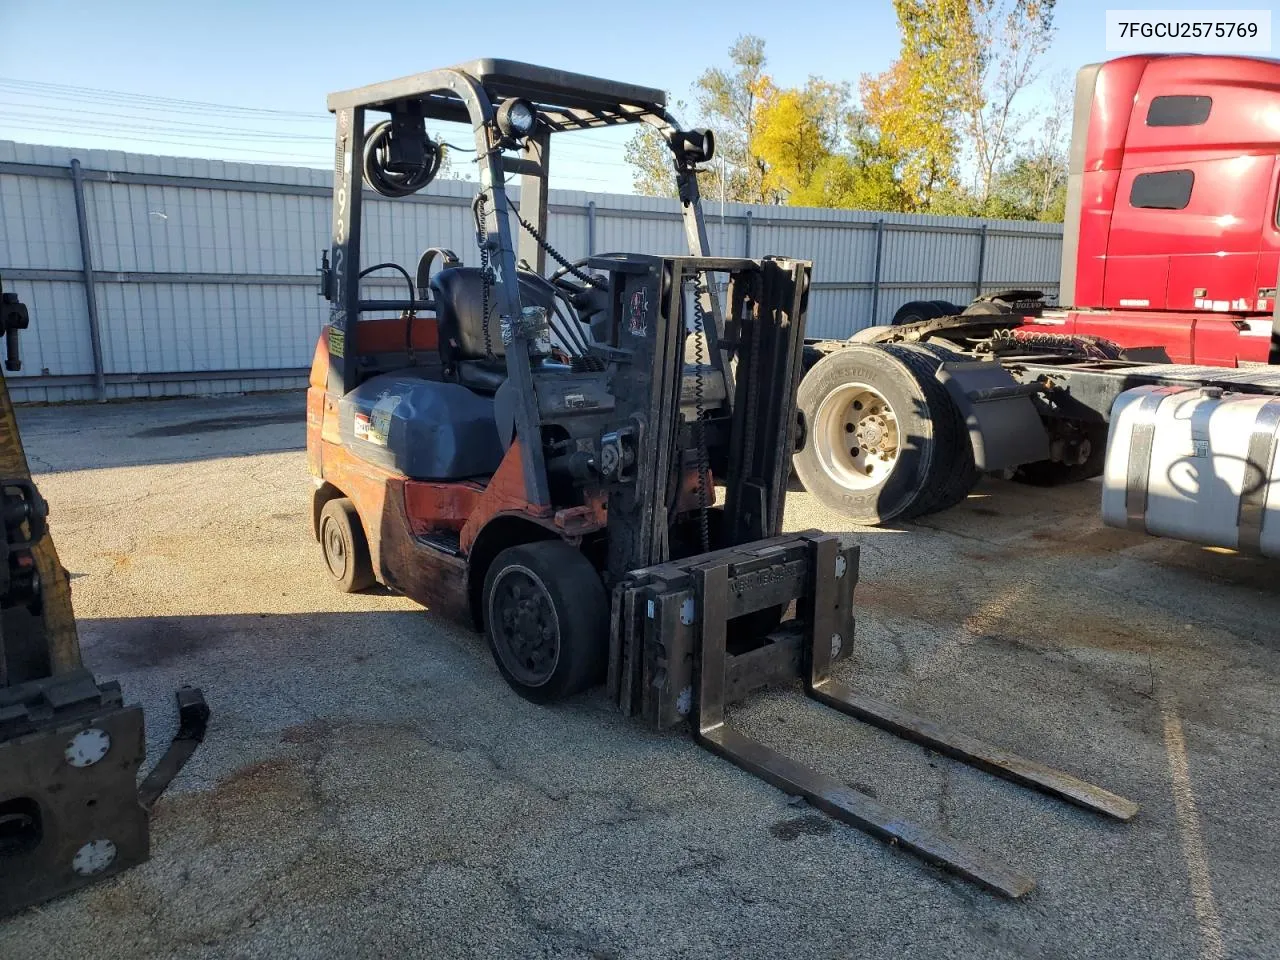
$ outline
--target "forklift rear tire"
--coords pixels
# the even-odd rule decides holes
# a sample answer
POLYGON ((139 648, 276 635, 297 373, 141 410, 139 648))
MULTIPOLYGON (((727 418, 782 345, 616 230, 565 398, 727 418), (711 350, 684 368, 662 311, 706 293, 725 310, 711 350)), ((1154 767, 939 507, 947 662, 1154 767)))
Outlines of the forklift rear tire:
POLYGON ((343 592, 352 593, 367 589, 376 583, 371 562, 369 549, 358 513, 351 500, 347 498, 336 498, 325 503, 321 513, 319 527, 321 544, 327 568, 337 588, 343 592))
POLYGON ((483 617, 485 632, 498 669, 515 692, 531 702, 546 704, 560 701, 601 682, 605 668, 610 620, 606 593, 598 572, 576 547, 559 540, 546 540, 515 546, 502 551, 493 561, 484 580, 483 617))

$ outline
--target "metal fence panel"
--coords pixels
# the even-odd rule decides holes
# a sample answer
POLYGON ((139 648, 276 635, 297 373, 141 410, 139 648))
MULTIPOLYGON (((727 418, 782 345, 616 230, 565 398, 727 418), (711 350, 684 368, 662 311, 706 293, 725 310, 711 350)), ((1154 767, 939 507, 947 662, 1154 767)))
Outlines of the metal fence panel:
MULTIPOLYGON (((300 387, 328 306, 317 294, 316 267, 329 242, 331 174, 322 170, 38 146, 0 141, 0 273, 32 308, 33 328, 23 338, 25 370, 9 379, 17 400, 50 402, 94 399, 99 371, 107 397, 145 397, 300 387), (70 163, 77 156, 82 164, 86 221, 102 347, 102 370, 95 369, 70 163)), ((790 256, 814 261, 808 335, 842 338, 870 324, 888 323, 897 307, 911 299, 945 299, 962 305, 978 292, 1023 285, 1057 294, 1061 225, 722 203, 712 199, 705 204, 711 253, 734 256, 790 256)), ((552 190, 549 241, 569 260, 614 250, 669 255, 687 250, 678 200, 552 190)), ((394 260, 412 271, 426 246, 450 247, 467 263, 476 264, 470 183, 443 180, 411 198, 391 201, 366 192, 362 257, 367 265, 394 260)), ((366 281, 395 296, 404 279, 384 270, 366 281)))
POLYGON ((70 181, 15 176, 0 174, 0 264, 12 267, 70 269, 79 268, 80 255, 74 200, 70 181))
POLYGON ((9 282, 6 275, 5 290, 18 293, 29 309, 32 320, 30 328, 19 334, 24 371, 18 374, 6 374, 12 382, 25 376, 86 373, 92 371, 92 355, 87 334, 88 322, 82 282, 73 280, 33 281, 9 282))

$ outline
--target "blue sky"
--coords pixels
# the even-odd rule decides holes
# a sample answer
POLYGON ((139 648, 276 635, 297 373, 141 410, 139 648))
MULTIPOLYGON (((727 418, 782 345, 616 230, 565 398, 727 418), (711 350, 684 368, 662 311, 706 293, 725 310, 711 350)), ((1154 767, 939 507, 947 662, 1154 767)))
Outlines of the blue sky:
MULTIPOLYGON (((855 82, 861 74, 883 70, 896 55, 898 36, 891 0, 846 3, 748 0, 649 0, 644 4, 509 2, 366 4, 331 0, 187 3, 122 0, 113 4, 46 0, 0 0, 0 77, 21 82, 0 87, 0 139, 268 162, 325 164, 331 128, 323 104, 326 93, 481 56, 509 57, 668 89, 675 98, 689 99, 692 80, 707 66, 725 62, 725 51, 740 32, 765 37, 770 73, 781 86, 802 83, 809 74, 855 82), (207 111, 183 114, 147 101, 55 100, 29 83, 47 83, 308 114, 281 120, 207 111), (175 123, 196 124, 177 137, 175 123), (377 22, 378 11, 388 11, 386 23, 377 22), (78 120, 96 125, 90 133, 78 120)), ((1058 38, 1043 64, 1046 76, 1106 57, 1103 12, 1108 8, 1210 8, 1212 1, 1058 0, 1058 38)), ((621 136, 595 132, 558 140, 554 185, 598 191, 629 191, 630 177, 622 157, 621 136)), ((1268 6, 1245 0, 1229 7, 1268 6)))

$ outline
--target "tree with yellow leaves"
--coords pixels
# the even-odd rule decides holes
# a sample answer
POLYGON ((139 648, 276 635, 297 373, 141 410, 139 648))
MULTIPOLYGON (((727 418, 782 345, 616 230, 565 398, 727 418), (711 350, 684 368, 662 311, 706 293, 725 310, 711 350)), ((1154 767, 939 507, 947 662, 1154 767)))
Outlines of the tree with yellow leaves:
POLYGON ((882 75, 863 77, 861 88, 865 113, 882 149, 898 158, 900 178, 913 210, 931 210, 960 198, 959 212, 980 213, 985 209, 1003 168, 1020 139, 1028 117, 1017 108, 1023 94, 1038 77, 1037 63, 1052 39, 1054 0, 894 0, 902 39, 899 59, 882 75), (967 196, 960 196, 960 158, 968 159, 970 189, 967 196))
MULTIPOLYGON (((698 174, 704 196, 747 202, 969 215, 1052 216, 1060 207, 1062 150, 1056 133, 1045 143, 1023 143, 1028 118, 1021 106, 1022 94, 1038 77, 1038 61, 1052 38, 1054 0, 893 0, 902 38, 898 59, 884 73, 860 78, 860 105, 854 106, 849 85, 812 77, 801 87, 779 88, 767 74, 763 39, 741 36, 729 50, 730 66, 705 69, 694 86, 700 123, 715 130, 719 157, 698 174)), ((638 193, 671 195, 671 154, 654 130, 644 129, 627 145, 638 193)))
POLYGON ((848 86, 811 77, 803 88, 778 89, 770 82, 764 84, 757 104, 751 148, 761 170, 764 192, 786 198, 794 205, 813 205, 822 201, 824 173, 832 157, 842 145, 850 111, 848 86))

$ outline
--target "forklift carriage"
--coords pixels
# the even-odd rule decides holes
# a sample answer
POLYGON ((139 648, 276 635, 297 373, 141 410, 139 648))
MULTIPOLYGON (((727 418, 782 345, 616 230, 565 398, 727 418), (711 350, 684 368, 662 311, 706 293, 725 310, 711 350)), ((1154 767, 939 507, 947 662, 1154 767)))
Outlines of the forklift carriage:
POLYGON ((313 526, 335 584, 349 592, 382 583, 440 613, 471 620, 485 633, 499 671, 518 694, 538 703, 554 702, 605 680, 618 707, 662 727, 689 723, 702 745, 821 809, 1012 897, 1031 889, 1029 877, 903 819, 837 782, 750 740, 726 725, 725 705, 762 686, 802 678, 811 697, 1018 782, 1124 820, 1137 810, 1130 801, 864 698, 830 679, 830 664, 852 652, 858 549, 817 531, 783 536, 782 517, 797 428, 795 395, 801 375, 811 265, 786 258, 741 259, 709 257, 695 171, 715 153, 710 131, 684 130, 667 114, 662 91, 508 61, 485 59, 329 96, 336 118, 333 241, 320 269, 331 318, 316 347, 307 405, 308 464, 315 481, 313 526), (548 242, 548 172, 553 134, 636 122, 654 125, 670 146, 690 256, 617 253, 570 262, 548 242), (427 248, 412 273, 400 263, 361 263, 362 180, 383 196, 406 196, 426 187, 441 166, 442 146, 428 135, 426 121, 467 121, 475 135, 477 266, 467 266, 449 249, 427 248), (408 288, 403 299, 364 298, 360 280, 375 270, 397 270, 408 288), (506 176, 520 176, 520 210, 506 196, 506 176), (367 112, 386 116, 367 128, 367 112), (546 277, 548 255, 559 267, 546 277))

